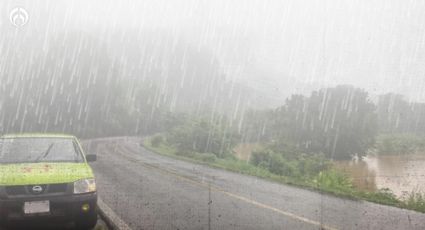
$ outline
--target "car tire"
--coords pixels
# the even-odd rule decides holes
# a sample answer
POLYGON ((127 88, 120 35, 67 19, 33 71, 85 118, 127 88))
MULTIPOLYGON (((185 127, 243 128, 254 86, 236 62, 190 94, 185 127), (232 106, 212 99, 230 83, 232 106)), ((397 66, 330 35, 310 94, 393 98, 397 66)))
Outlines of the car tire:
POLYGON ((75 220, 75 225, 76 229, 81 230, 88 230, 92 229, 96 226, 98 218, 97 213, 98 212, 94 210, 84 216, 77 218, 76 222, 75 220))

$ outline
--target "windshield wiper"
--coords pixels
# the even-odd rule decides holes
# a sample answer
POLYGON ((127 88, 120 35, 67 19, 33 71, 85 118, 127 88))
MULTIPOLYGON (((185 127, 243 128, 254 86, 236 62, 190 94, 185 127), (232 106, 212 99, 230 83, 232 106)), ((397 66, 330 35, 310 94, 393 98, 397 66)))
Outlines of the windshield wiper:
POLYGON ((47 157, 50 152, 50 151, 52 148, 54 144, 55 143, 51 143, 46 151, 41 154, 43 155, 38 156, 35 160, 35 162, 38 162, 42 159, 46 157, 47 157))

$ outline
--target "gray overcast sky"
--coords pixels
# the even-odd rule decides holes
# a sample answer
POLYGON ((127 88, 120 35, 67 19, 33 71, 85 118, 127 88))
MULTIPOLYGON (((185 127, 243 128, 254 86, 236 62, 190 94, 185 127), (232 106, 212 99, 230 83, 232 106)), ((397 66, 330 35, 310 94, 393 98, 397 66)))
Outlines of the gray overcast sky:
POLYGON ((24 6, 30 14, 30 22, 27 27, 40 27, 47 34, 70 28, 88 31, 95 30, 105 33, 116 28, 130 27, 145 30, 163 30, 186 39, 201 46, 206 46, 219 58, 223 70, 230 79, 268 91, 272 88, 277 96, 297 92, 305 93, 312 89, 339 84, 351 84, 365 88, 373 94, 377 94, 391 91, 405 94, 414 100, 425 100, 425 0, 364 0, 360 1, 348 0, 278 0, 274 1, 256 0, 213 0, 209 1, 197 0, 160 0, 138 1, 125 0, 69 1, 19 1, 4 1, 0 4, 2 16, 0 26, 2 32, 10 32, 14 30, 8 23, 9 11, 16 6, 24 6))

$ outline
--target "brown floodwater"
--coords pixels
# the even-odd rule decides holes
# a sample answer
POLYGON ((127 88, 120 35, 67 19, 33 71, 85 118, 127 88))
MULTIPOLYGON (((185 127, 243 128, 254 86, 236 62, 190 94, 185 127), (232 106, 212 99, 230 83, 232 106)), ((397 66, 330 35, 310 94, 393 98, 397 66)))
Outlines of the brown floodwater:
POLYGON ((425 154, 412 154, 408 155, 378 156, 368 156, 362 160, 342 161, 336 161, 335 166, 349 175, 353 180, 355 186, 363 190, 372 191, 383 188, 389 188, 398 196, 402 196, 406 193, 414 192, 425 192, 425 154))
MULTIPOLYGON (((419 153, 417 154, 377 156, 368 156, 362 159, 364 160, 336 161, 334 163, 335 167, 349 175, 352 179, 354 186, 366 191, 375 191, 384 188, 388 188, 395 194, 400 197, 404 195, 404 193, 417 192, 425 192, 425 153, 419 153)), ((245 143, 237 146, 234 150, 236 157, 242 160, 249 161, 252 152, 260 146, 258 143, 245 143)))

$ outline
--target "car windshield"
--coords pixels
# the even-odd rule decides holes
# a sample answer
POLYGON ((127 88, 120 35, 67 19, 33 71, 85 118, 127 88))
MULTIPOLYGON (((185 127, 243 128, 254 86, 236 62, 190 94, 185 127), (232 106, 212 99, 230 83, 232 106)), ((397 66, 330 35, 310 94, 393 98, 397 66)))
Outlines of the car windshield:
POLYGON ((83 158, 78 148, 72 139, 66 138, 2 138, 0 141, 0 164, 21 163, 55 162, 84 162, 83 158))

